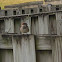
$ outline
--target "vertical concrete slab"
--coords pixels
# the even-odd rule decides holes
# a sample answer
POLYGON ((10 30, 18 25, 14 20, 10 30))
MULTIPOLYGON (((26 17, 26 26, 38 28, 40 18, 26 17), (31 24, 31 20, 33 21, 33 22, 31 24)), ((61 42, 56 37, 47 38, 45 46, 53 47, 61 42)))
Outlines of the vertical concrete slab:
POLYGON ((8 33, 14 33, 14 22, 12 18, 6 18, 8 19, 4 19, 5 23, 5 32, 8 33))
POLYGON ((57 33, 58 35, 62 35, 62 20, 57 20, 57 33))
POLYGON ((62 20, 62 12, 57 12, 56 15, 56 20, 62 20))
POLYGON ((7 11, 7 15, 9 16, 13 15, 13 13, 12 9, 8 10, 7 11))
POLYGON ((39 28, 39 34, 44 34, 44 22, 43 15, 39 15, 41 16, 38 16, 39 28))
POLYGON ((6 49, 0 49, 0 62, 13 62, 13 51, 9 49, 8 50, 6 49))
POLYGON ((35 56, 36 58, 35 53, 35 45, 34 36, 32 35, 20 35, 16 36, 17 35, 13 36, 12 40, 13 44, 13 50, 14 58, 14 62, 36 62, 36 59, 35 56))
POLYGON ((1 34, 5 32, 5 25, 4 20, 0 20, 0 32, 1 34))
POLYGON ((4 10, 0 10, 0 16, 4 16, 5 14, 4 10))
POLYGON ((52 46, 53 47, 52 50, 52 54, 53 62, 61 62, 61 44, 60 37, 55 37, 55 41, 53 41, 52 46))
POLYGON ((34 16, 36 17, 31 17, 31 33, 37 35, 39 32, 39 27, 38 20, 38 16, 34 16))
POLYGON ((50 50, 38 50, 37 53, 37 62, 52 62, 52 51, 50 50))
POLYGON ((21 18, 18 18, 14 19, 14 33, 16 33, 20 34, 20 30, 21 22, 21 18))
POLYGON ((49 19, 48 15, 44 15, 44 32, 45 30, 44 34, 48 34, 49 33, 48 29, 49 23, 48 24, 49 19))
POLYGON ((60 35, 62 34, 62 12, 57 12, 56 15, 56 20, 57 24, 56 22, 57 26, 57 34, 60 35))
POLYGON ((49 16, 49 34, 57 34, 57 27, 56 22, 57 24, 56 19, 56 15, 54 14, 50 15, 49 16))
MULTIPOLYGON (((62 37, 60 37, 60 41, 61 49, 61 59, 62 57, 62 37)), ((62 62, 62 58, 61 61, 62 62)))

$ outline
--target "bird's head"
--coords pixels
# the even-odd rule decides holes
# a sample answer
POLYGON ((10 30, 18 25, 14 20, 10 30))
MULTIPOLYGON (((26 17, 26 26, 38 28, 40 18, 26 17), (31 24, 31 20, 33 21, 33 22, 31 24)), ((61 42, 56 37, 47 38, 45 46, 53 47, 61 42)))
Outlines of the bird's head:
POLYGON ((22 23, 22 25, 26 25, 27 27, 27 23, 22 23))

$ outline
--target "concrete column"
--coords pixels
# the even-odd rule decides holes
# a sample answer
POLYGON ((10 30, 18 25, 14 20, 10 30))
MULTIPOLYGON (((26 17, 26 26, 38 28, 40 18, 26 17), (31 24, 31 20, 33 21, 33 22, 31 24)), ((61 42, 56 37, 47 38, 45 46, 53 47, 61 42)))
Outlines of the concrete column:
POLYGON ((13 44, 13 50, 14 58, 14 62, 36 62, 36 59, 35 56, 36 58, 35 53, 35 45, 34 36, 32 35, 18 35, 16 36, 17 35, 13 36, 12 40, 13 44))

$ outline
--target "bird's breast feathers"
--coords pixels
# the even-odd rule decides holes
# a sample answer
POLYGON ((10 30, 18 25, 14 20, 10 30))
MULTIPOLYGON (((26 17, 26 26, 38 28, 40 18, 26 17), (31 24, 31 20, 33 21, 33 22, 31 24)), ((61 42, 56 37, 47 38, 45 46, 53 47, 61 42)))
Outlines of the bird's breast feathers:
POLYGON ((25 33, 29 32, 29 30, 28 26, 21 26, 20 31, 22 32, 20 33, 25 33))

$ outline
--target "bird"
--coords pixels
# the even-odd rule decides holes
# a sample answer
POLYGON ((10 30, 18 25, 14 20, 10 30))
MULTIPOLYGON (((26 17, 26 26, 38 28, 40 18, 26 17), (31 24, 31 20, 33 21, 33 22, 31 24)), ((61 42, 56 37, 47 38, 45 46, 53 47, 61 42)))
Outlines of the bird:
POLYGON ((23 22, 21 25, 20 30, 21 33, 25 33, 29 32, 29 28, 27 24, 28 23, 23 22))

